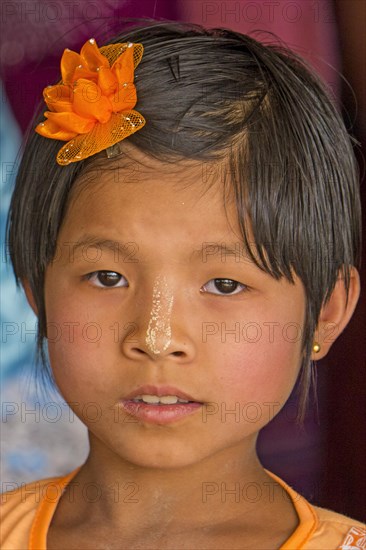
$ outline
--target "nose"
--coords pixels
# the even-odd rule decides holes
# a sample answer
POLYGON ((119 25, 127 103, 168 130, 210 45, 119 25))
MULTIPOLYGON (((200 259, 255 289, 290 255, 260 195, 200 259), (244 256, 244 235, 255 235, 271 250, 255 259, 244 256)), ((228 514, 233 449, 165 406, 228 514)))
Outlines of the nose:
POLYGON ((144 337, 140 338, 140 334, 135 333, 133 341, 125 341, 122 346, 124 354, 129 358, 135 360, 146 360, 146 358, 156 361, 161 361, 164 359, 168 358, 177 362, 184 363, 191 361, 194 355, 193 351, 193 347, 188 341, 181 338, 176 338, 172 339, 168 347, 162 351, 158 350, 154 351, 149 348, 144 341, 144 337))
POLYGON ((134 323, 136 329, 130 338, 126 337, 122 344, 124 354, 131 359, 137 360, 149 358, 155 361, 164 359, 168 357, 180 362, 188 362, 194 357, 195 347, 186 322, 187 316, 184 316, 165 277, 159 275, 155 280, 150 301, 145 301, 146 306, 141 306, 137 312, 138 323, 134 323))

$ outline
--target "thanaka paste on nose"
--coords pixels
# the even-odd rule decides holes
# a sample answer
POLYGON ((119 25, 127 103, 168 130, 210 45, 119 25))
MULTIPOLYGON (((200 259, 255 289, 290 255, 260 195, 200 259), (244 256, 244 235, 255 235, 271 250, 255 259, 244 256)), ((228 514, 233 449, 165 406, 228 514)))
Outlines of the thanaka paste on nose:
POLYGON ((171 329, 170 320, 174 297, 168 285, 165 277, 158 276, 155 281, 153 289, 152 306, 149 323, 146 335, 146 344, 153 354, 159 354, 167 349, 171 342, 171 329))

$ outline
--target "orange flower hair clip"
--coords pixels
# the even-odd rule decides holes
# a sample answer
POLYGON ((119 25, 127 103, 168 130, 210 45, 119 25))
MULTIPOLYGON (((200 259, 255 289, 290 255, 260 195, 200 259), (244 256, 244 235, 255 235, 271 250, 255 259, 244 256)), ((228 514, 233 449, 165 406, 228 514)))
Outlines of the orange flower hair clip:
POLYGON ((142 59, 143 49, 142 44, 123 43, 110 45, 98 48, 95 40, 91 39, 84 44, 79 54, 68 49, 64 51, 61 61, 61 70, 62 80, 59 84, 45 88, 43 94, 49 110, 44 113, 47 120, 37 125, 35 131, 45 137, 68 142, 59 151, 57 157, 58 164, 65 165, 82 160, 111 147, 145 126, 145 120, 141 114, 133 109, 136 104, 137 98, 134 82, 134 70, 142 59))

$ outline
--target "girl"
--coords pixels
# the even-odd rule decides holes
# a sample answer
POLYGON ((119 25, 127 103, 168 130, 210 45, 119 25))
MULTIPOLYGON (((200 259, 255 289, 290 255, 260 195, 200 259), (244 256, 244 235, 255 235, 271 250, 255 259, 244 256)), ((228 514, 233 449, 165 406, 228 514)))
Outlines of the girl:
POLYGON ((342 515, 313 506, 260 464, 255 450, 258 432, 287 401, 299 375, 301 384, 300 419, 304 413, 314 359, 324 357, 351 317, 359 296, 360 214, 356 166, 347 132, 322 86, 295 55, 234 32, 173 24, 161 24, 129 30, 100 49, 93 38, 77 53, 66 50, 61 61, 61 81, 43 92, 48 107, 24 151, 9 216, 9 242, 15 274, 39 320, 39 350, 44 370, 88 429, 90 450, 86 463, 65 477, 39 481, 3 494, 3 549, 235 549, 306 549, 363 547, 366 532, 363 525, 342 515), (52 373, 48 371, 43 346, 46 337, 52 373))

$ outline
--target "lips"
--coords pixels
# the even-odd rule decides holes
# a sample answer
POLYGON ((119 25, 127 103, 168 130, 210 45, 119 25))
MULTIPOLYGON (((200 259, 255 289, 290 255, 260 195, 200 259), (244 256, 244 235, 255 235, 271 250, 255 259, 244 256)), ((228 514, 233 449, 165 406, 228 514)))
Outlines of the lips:
POLYGON ((144 385, 137 388, 125 396, 120 401, 120 406, 128 416, 134 417, 138 422, 161 425, 171 424, 183 419, 198 412, 202 408, 203 403, 199 401, 193 396, 173 386, 162 386, 144 385), (162 403, 156 404, 140 401, 141 396, 156 396, 161 398, 164 396, 174 396, 188 402, 184 403, 166 404, 162 403))
POLYGON ((171 386, 162 386, 144 385, 140 386, 122 398, 123 402, 124 401, 132 400, 142 395, 155 395, 159 397, 166 396, 176 396, 180 399, 192 402, 202 403, 194 397, 183 391, 178 388, 171 386))

